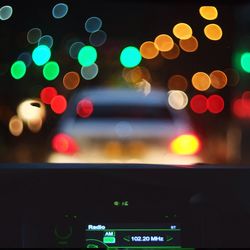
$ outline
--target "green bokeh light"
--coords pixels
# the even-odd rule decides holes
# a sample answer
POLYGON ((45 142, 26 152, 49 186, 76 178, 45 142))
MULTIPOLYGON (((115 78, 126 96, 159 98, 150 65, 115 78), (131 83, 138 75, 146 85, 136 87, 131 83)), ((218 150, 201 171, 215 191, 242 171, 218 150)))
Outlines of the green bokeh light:
POLYGON ((26 73, 26 66, 24 62, 22 61, 17 61, 12 65, 11 70, 11 74, 14 79, 18 80, 22 78, 23 78, 26 73))
POLYGON ((50 62, 49 62, 44 66, 43 71, 44 78, 49 81, 55 80, 58 76, 60 72, 60 68, 58 64, 58 63, 52 61, 50 62))
POLYGON ((142 59, 142 57, 139 50, 135 47, 130 46, 123 49, 123 50, 120 57, 120 61, 123 66, 127 68, 131 68, 135 67, 139 65, 142 59))
POLYGON ((80 51, 78 55, 78 60, 81 65, 85 67, 88 67, 92 65, 96 62, 97 58, 97 52, 95 48, 91 46, 84 46, 80 51))
POLYGON ((242 54, 241 59, 241 66, 245 72, 250 73, 250 54, 249 52, 245 52, 247 53, 242 54))
POLYGON ((50 48, 45 45, 41 45, 34 49, 34 50, 32 54, 32 58, 34 62, 37 66, 41 66, 46 64, 49 60, 51 56, 51 53, 50 48))

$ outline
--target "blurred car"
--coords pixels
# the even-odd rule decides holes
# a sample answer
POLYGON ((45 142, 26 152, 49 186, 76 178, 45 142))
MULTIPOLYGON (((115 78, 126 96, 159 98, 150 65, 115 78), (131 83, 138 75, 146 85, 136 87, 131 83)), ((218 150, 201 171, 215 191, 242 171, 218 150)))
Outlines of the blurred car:
POLYGON ((48 162, 53 163, 134 163, 161 164, 191 164, 203 162, 199 154, 201 150, 201 142, 194 130, 188 116, 187 112, 183 110, 178 111, 171 108, 168 103, 168 92, 161 90, 152 90, 150 94, 146 96, 140 91, 133 89, 93 89, 91 90, 83 90, 73 96, 69 103, 68 109, 59 122, 56 132, 52 139, 52 147, 54 152, 49 155, 48 162))

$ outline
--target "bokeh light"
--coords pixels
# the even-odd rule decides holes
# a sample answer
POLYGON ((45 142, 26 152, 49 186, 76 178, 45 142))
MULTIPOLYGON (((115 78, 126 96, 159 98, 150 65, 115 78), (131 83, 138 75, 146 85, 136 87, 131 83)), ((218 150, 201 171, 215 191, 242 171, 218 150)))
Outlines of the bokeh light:
POLYGON ((173 60, 178 58, 180 54, 180 50, 179 46, 175 43, 173 49, 169 51, 165 52, 161 52, 162 57, 169 60, 173 60))
POLYGON ((192 78, 192 83, 194 88, 200 91, 204 91, 208 90, 211 85, 211 81, 210 76, 203 72, 198 72, 194 74, 192 78))
POLYGON ((63 79, 63 84, 65 88, 69 90, 73 90, 77 88, 79 86, 80 82, 80 77, 78 73, 76 72, 69 72, 67 73, 66 73, 63 79))
POLYGON ((244 71, 248 73, 250 73, 250 53, 248 52, 244 53, 241 55, 241 66, 244 71))
POLYGON ((42 128, 43 123, 42 119, 38 119, 36 120, 32 120, 28 121, 28 124, 27 124, 30 131, 34 133, 38 133, 42 128))
POLYGON ((171 142, 170 149, 173 152, 180 155, 191 155, 195 154, 199 151, 201 146, 200 143, 199 139, 196 136, 192 135, 181 135, 171 142))
POLYGON ((144 78, 147 81, 151 81, 151 76, 150 72, 147 68, 139 66, 136 67, 131 69, 125 68, 123 70, 122 75, 125 80, 130 83, 132 83, 134 84, 139 82, 143 80, 144 78))
POLYGON ((54 113, 58 114, 62 114, 66 111, 67 107, 67 101, 65 97, 61 95, 58 95, 54 97, 51 101, 51 109, 52 109, 54 113))
POLYGON ((14 116, 10 119, 9 124, 9 130, 12 135, 17 137, 21 135, 23 131, 24 125, 23 126, 23 122, 18 116, 14 116))
POLYGON ((172 38, 168 35, 164 34, 160 34, 162 35, 157 36, 154 42, 156 47, 158 50, 163 52, 170 51, 174 46, 174 42, 172 38))
POLYGON ((217 70, 214 71, 210 74, 211 84, 215 89, 220 89, 224 88, 227 84, 228 80, 226 75, 223 71, 217 70))
POLYGON ((102 26, 102 20, 98 17, 90 17, 90 19, 89 17, 85 23, 85 30, 90 33, 92 33, 96 32, 100 30, 102 26))
POLYGON ((26 73, 26 66, 24 62, 22 61, 17 61, 12 65, 11 70, 11 74, 14 79, 18 80, 24 77, 26 73))
POLYGON ((27 40, 30 44, 34 44, 38 43, 38 42, 42 35, 42 32, 40 28, 33 28, 29 30, 27 34, 27 40))
POLYGON ((136 47, 130 46, 125 48, 124 48, 121 53, 120 57, 120 61, 123 66, 127 68, 132 68, 138 66, 141 62, 142 58, 140 52, 136 47))
POLYGON ((185 40, 181 40, 179 41, 179 45, 182 50, 186 52, 190 52, 189 53, 197 51, 197 50, 199 46, 198 40, 193 36, 190 38, 185 40))
POLYGON ((91 80, 95 78, 98 74, 99 72, 99 68, 97 64, 92 64, 91 66, 87 67, 82 67, 81 70, 81 76, 86 80, 91 80))
POLYGON ((204 29, 204 33, 207 38, 214 41, 217 41, 221 39, 223 35, 223 32, 220 26, 216 24, 208 24, 204 29))
POLYGON ((144 42, 140 47, 140 53, 143 58, 148 59, 153 59, 157 57, 159 53, 159 51, 154 42, 148 41, 146 42, 144 42))
POLYGON ((238 118, 242 119, 246 119, 250 118, 250 102, 247 102, 245 101, 243 106, 243 99, 241 98, 237 98, 239 99, 235 99, 232 104, 232 111, 235 117, 236 116, 238 118))
POLYGON ((230 68, 228 68, 224 70, 225 73, 227 77, 228 81, 228 85, 231 86, 235 86, 239 83, 240 79, 240 75, 239 75, 238 71, 234 70, 236 69, 230 68))
POLYGON ((100 30, 96 32, 95 32, 90 35, 89 40, 90 44, 95 47, 99 47, 103 45, 103 43, 104 45, 107 39, 107 35, 106 32, 105 32, 101 30, 100 30))
POLYGON ((238 118, 243 119, 249 119, 250 117, 250 91, 245 91, 244 93, 243 91, 242 97, 237 99, 233 100, 232 105, 232 111, 234 115, 238 118))
POLYGON ((13 8, 10 6, 7 5, 0 8, 0 20, 5 21, 11 18, 11 17, 13 13, 13 8))
POLYGON ((50 62, 49 62, 44 66, 43 71, 44 78, 49 81, 55 80, 58 76, 60 72, 60 68, 58 64, 58 63, 52 61, 50 62))
POLYGON ((218 12, 216 7, 212 6, 202 6, 201 8, 200 6, 199 12, 202 17, 207 20, 215 20, 218 16, 218 12))
POLYGON ((68 12, 69 9, 67 4, 63 3, 59 3, 55 5, 52 10, 52 14, 55 19, 60 19, 66 16, 68 12))
POLYGON ((32 54, 31 56, 30 52, 24 52, 19 55, 17 60, 19 61, 23 61, 25 64, 27 68, 31 65, 32 61, 32 54))
POLYGON ((133 128, 130 122, 128 121, 120 121, 118 122, 117 122, 114 129, 116 134, 119 138, 126 138, 130 137, 133 132, 133 128))
POLYGON ((176 90, 172 90, 174 91, 169 91, 168 102, 170 106, 171 107, 176 110, 181 110, 185 109, 188 104, 188 96, 182 91, 176 90))
POLYGON ((183 40, 191 38, 193 33, 192 29, 188 24, 184 23, 179 23, 175 25, 173 29, 173 33, 178 39, 182 39, 183 40))
POLYGON ((242 95, 242 99, 243 105, 248 104, 245 106, 249 106, 250 98, 250 91, 244 91, 242 95))
POLYGON ((53 46, 54 40, 52 36, 48 35, 45 35, 41 37, 38 41, 38 45, 44 45, 51 49, 53 46))
POLYGON ((52 140, 52 146, 53 150, 54 150, 59 153, 72 155, 76 153, 79 149, 79 148, 76 143, 71 136, 70 136, 66 134, 60 133, 62 134, 57 134, 52 140))
POLYGON ((224 100, 221 96, 217 95, 213 95, 209 97, 207 101, 208 110, 212 113, 214 114, 218 114, 222 112, 224 108, 224 100))
POLYGON ((197 95, 193 96, 193 97, 190 102, 190 106, 193 112, 198 114, 202 114, 206 112, 208 110, 207 99, 204 95, 197 95))
POLYGON ((148 96, 151 92, 152 87, 151 86, 150 82, 146 81, 148 80, 142 79, 142 81, 136 83, 135 86, 137 90, 141 92, 146 96, 148 96))
POLYGON ((22 119, 23 121, 27 123, 30 121, 36 121, 40 119, 44 119, 46 115, 46 110, 45 106, 41 101, 34 99, 29 99, 22 102, 18 105, 17 111, 18 117, 22 119))
POLYGON ((52 99, 56 96, 57 96, 58 92, 57 91, 54 87, 46 87, 42 89, 40 93, 40 97, 42 101, 45 104, 49 104, 47 105, 51 104, 52 99))
POLYGON ((94 106, 92 101, 89 99, 84 99, 80 101, 77 106, 77 110, 76 111, 78 115, 82 118, 89 118, 92 114, 94 110, 94 106))
POLYGON ((41 45, 34 49, 34 50, 32 54, 32 58, 34 62, 37 66, 42 66, 48 62, 50 60, 51 54, 50 48, 44 45, 41 45))
POLYGON ((69 54, 72 59, 77 59, 80 51, 85 45, 84 43, 80 42, 76 42, 72 44, 69 50, 69 54))
POLYGON ((78 60, 81 66, 88 67, 92 65, 96 62, 97 58, 97 52, 95 48, 91 46, 84 46, 80 51, 78 55, 78 60))
POLYGON ((173 76, 169 78, 168 83, 168 89, 171 90, 177 90, 186 91, 188 87, 188 81, 184 76, 180 75, 173 75, 173 76))

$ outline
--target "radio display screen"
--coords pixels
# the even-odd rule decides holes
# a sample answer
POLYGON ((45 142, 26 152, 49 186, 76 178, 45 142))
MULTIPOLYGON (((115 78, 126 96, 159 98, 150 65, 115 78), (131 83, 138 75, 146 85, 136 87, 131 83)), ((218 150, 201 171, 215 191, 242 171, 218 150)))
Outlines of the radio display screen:
POLYGON ((166 223, 164 224, 156 224, 152 225, 142 224, 123 224, 125 225, 117 224, 89 224, 85 230, 85 248, 104 248, 108 249, 133 248, 144 248, 142 249, 149 248, 181 248, 181 229, 179 224, 174 224, 166 223))

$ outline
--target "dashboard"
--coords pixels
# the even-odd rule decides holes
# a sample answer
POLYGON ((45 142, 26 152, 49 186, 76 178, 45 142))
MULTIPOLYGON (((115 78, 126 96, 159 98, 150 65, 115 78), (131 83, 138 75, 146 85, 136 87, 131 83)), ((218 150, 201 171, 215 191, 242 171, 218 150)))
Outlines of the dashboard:
POLYGON ((90 164, 86 165, 66 164, 1 164, 0 169, 0 247, 49 248, 47 247, 70 248, 139 249, 154 249, 240 247, 250 247, 249 231, 250 223, 250 169, 233 166, 215 166, 203 165, 191 166, 129 165, 100 165, 90 164))

